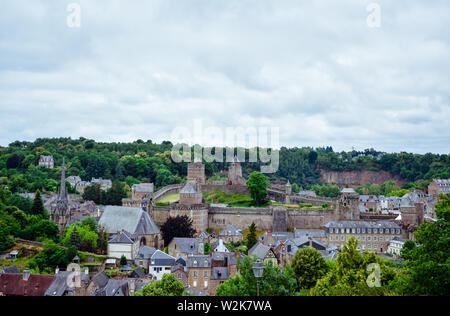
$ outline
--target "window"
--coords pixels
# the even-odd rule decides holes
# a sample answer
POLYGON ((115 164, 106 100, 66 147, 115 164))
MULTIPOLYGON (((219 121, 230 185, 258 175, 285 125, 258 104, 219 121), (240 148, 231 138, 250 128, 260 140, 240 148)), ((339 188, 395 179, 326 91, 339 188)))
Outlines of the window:
POLYGON ((193 281, 193 287, 197 287, 197 281, 193 281))
POLYGON ((204 278, 208 278, 208 271, 205 271, 204 274, 204 278))
POLYGON ((352 228, 352 234, 355 234, 356 233, 355 228, 352 228))
POLYGON ((197 260, 194 260, 193 265, 196 267, 198 263, 197 260))
POLYGON ((347 235, 348 234, 350 233, 350 229, 348 227, 346 230, 347 235))
POLYGON ((208 267, 208 260, 205 260, 204 263, 205 267, 208 267))
POLYGON ((378 232, 378 231, 375 227, 373 230, 374 235, 375 234, 379 233, 378 232))
POLYGON ((367 236, 367 241, 371 241, 371 237, 369 236, 367 236))
POLYGON ((372 232, 370 228, 368 228, 367 231, 368 234, 371 234, 372 232))
POLYGON ((357 233, 360 234, 361 230, 360 228, 357 228, 357 233))
POLYGON ((362 236, 362 241, 365 241, 366 239, 366 237, 364 236, 362 236))
POLYGON ((375 235, 373 238, 373 241, 377 241, 377 237, 375 235))
POLYGON ((181 273, 177 273, 179 274, 177 276, 180 281, 181 279, 181 273))
POLYGON ((196 279, 198 275, 198 272, 196 271, 193 272, 193 277, 196 279))
POLYGON ((204 281, 204 287, 207 288, 208 286, 208 281, 204 281))
POLYGON ((345 236, 341 236, 341 241, 344 241, 345 240, 345 236))

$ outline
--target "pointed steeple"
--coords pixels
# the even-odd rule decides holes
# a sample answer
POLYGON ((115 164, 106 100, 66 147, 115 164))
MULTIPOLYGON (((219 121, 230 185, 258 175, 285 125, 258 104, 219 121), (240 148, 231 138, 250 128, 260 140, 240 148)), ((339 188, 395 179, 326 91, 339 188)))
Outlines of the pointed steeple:
POLYGON ((61 178, 61 184, 60 186, 58 199, 61 200, 66 200, 68 199, 67 192, 66 184, 65 167, 65 161, 63 157, 62 171, 61 178))

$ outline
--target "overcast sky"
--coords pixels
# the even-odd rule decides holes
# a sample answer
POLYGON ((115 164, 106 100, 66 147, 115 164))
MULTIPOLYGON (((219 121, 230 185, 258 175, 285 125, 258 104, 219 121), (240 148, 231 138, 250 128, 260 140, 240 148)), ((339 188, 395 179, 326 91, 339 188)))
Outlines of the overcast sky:
POLYGON ((33 140, 39 137, 86 137, 100 141, 169 140, 175 127, 192 127, 193 120, 201 120, 204 127, 233 128, 252 126, 279 127, 281 146, 332 146, 336 150, 375 148, 389 152, 398 151, 450 153, 450 33, 449 28, 450 4, 448 0, 377 1, 381 9, 380 28, 369 27, 367 5, 373 1, 352 0, 328 1, 274 0, 155 0, 138 1, 88 0, 68 1, 58 0, 2 0, 0 15, 0 145, 5 146, 16 140, 33 140), (81 6, 81 27, 69 28, 67 7, 73 1, 81 6))

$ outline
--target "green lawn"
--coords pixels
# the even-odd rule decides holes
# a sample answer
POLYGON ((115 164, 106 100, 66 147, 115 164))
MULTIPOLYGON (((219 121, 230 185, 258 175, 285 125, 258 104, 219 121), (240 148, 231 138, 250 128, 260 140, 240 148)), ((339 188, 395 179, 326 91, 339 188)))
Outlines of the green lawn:
POLYGON ((180 194, 173 193, 175 194, 170 194, 163 197, 162 199, 158 200, 158 203, 167 204, 167 203, 171 204, 179 201, 180 199, 180 194))
POLYGON ((226 204, 230 206, 237 207, 251 207, 252 198, 248 195, 240 194, 227 194, 222 191, 215 191, 211 192, 203 192, 203 196, 206 202, 212 204, 210 203, 217 204, 226 204))

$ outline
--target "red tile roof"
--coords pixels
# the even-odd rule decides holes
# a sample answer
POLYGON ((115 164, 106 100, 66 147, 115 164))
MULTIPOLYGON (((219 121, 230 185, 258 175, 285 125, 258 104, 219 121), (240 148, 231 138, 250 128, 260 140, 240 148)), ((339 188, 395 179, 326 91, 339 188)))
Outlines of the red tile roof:
POLYGON ((9 296, 44 296, 46 291, 54 280, 54 276, 50 275, 31 275, 27 281, 23 280, 23 274, 10 274, 4 273, 0 275, 0 295, 9 296))

